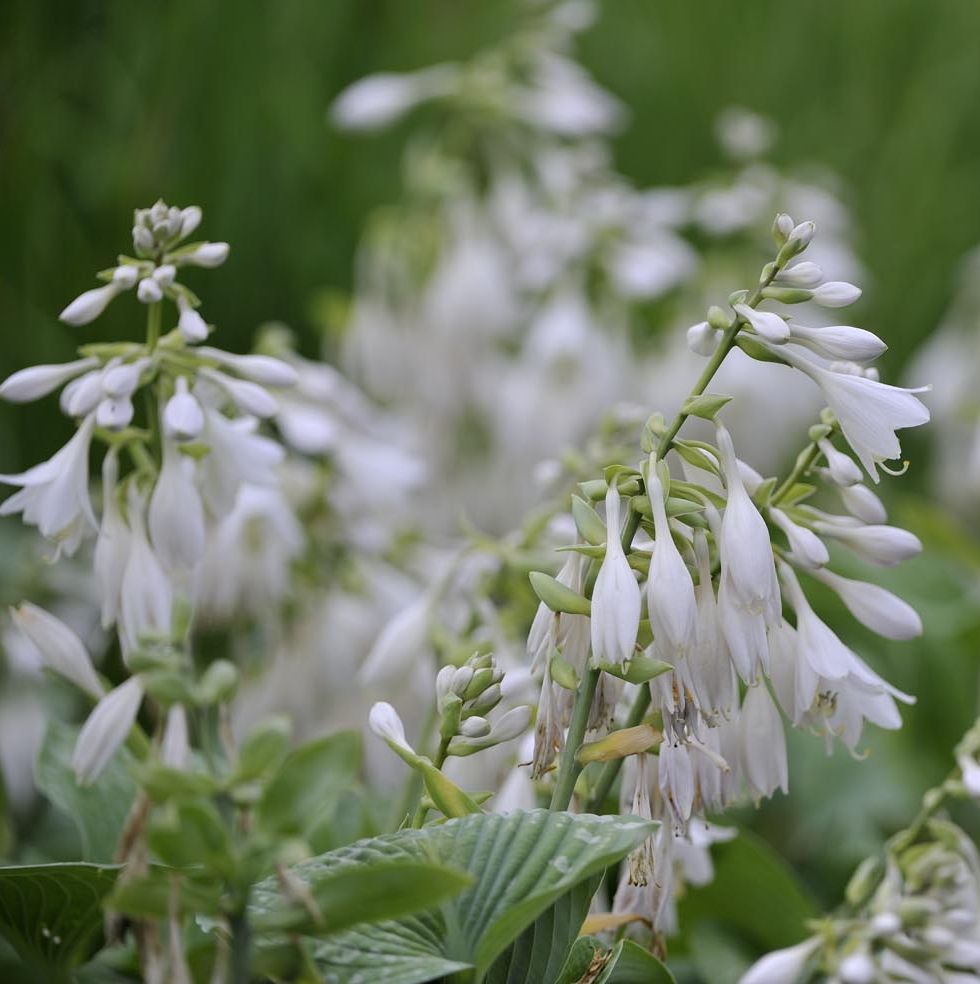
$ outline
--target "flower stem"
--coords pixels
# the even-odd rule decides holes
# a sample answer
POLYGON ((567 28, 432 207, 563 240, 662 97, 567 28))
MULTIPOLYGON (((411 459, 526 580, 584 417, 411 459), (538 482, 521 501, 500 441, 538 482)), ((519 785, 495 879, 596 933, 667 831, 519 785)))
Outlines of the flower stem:
POLYGON ((584 673, 576 695, 572 716, 565 742, 559 762, 558 778, 549 807, 552 811, 566 810, 570 804, 576 780, 582 769, 576 758, 576 754, 583 741, 601 671, 590 667, 584 673))
POLYGON ((251 932, 245 913, 237 913, 230 918, 231 930, 231 957, 229 965, 228 984, 248 984, 251 980, 250 956, 251 942, 251 932))
MULTIPOLYGON (((433 759, 433 763, 440 771, 448 756, 449 738, 442 737, 438 749, 433 759)), ((420 797, 420 801, 416 808, 412 821, 411 827, 417 829, 423 826, 428 810, 423 804, 420 797)), ((423 786, 422 794, 424 797, 425 791, 423 786)))
POLYGON ((820 450, 816 442, 812 442, 798 457, 793 469, 773 494, 771 500, 771 505, 777 505, 806 474, 813 465, 819 455, 820 450))
MULTIPOLYGON (((617 759, 605 763, 600 772, 587 804, 586 812, 598 812, 612 788, 623 760, 617 759)), ((641 723, 652 701, 649 685, 642 685, 630 710, 623 727, 628 728, 635 727, 641 723)))

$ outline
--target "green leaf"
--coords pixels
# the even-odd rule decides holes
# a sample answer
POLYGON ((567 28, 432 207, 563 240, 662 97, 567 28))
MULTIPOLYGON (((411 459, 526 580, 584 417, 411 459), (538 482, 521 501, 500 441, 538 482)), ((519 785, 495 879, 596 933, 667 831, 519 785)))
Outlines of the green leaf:
POLYGON ((675 979, 667 967, 656 957, 632 941, 623 939, 610 948, 594 937, 586 936, 577 940, 572 948, 555 984, 579 984, 586 981, 590 984, 676 984, 675 979))
POLYGON ((35 768, 35 777, 38 788, 52 804, 69 816, 76 825, 81 839, 83 859, 95 862, 109 862, 113 860, 121 832, 136 794, 136 786, 130 774, 135 764, 135 758, 125 747, 121 748, 95 783, 84 787, 77 784, 70 761, 79 730, 54 719, 49 725, 35 768))
POLYGON ((178 909, 196 914, 215 916, 219 914, 222 889, 222 885, 202 872, 194 876, 188 873, 177 873, 165 866, 154 865, 145 875, 120 881, 105 902, 105 908, 134 918, 151 919, 168 919, 171 910, 173 892, 178 891, 178 909))
POLYGON ((355 782, 361 763, 361 735, 351 731, 344 731, 310 742, 296 749, 287 757, 274 778, 266 787, 256 809, 256 821, 261 828, 270 834, 308 838, 326 816, 333 811, 342 793, 355 782))
POLYGON ((228 829, 214 805, 204 800, 179 803, 172 803, 153 817, 147 832, 147 844, 161 861, 174 868, 190 868, 201 866, 206 870, 220 873, 222 877, 233 878, 235 866, 228 829))
MULTIPOLYGON (((292 870, 310 886, 320 875, 337 867, 355 865, 364 872, 383 858, 421 859, 463 869, 473 877, 473 885, 439 909, 401 919, 352 927, 318 943, 313 955, 324 977, 346 984, 371 971, 390 984, 419 984, 472 966, 482 975, 519 935, 568 892, 622 858, 649 835, 654 826, 635 817, 582 816, 540 810, 502 815, 472 815, 420 830, 408 830, 362 842, 303 863, 292 870)), ((268 892, 279 890, 267 880, 254 892, 255 904, 269 906, 268 892)))
POLYGON ((535 571, 528 574, 532 587, 539 599, 552 611, 572 614, 587 615, 591 614, 591 603, 587 598, 575 592, 552 577, 542 572, 535 571))
POLYGON ((590 544, 599 545, 604 544, 606 539, 606 527, 596 511, 588 502, 574 494, 571 498, 571 512, 577 528, 582 537, 590 544))
POLYGON ((686 415, 693 415, 708 420, 713 420, 717 414, 733 397, 719 394, 704 393, 697 396, 687 398, 682 405, 680 412, 686 415))
POLYGON ((595 970, 599 966, 605 965, 599 961, 607 959, 608 949, 601 941, 591 936, 583 936, 576 940, 568 953, 555 984, 578 984, 590 970, 595 970))
POLYGON ((102 901, 112 888, 120 868, 80 862, 0 868, 0 933, 11 943, 25 963, 47 969, 48 974, 37 979, 48 981, 65 976, 67 969, 81 963, 93 953, 101 934, 103 920, 102 901))
POLYGON ((378 860, 367 867, 350 865, 324 871, 306 883, 316 911, 297 903, 290 903, 281 895, 279 905, 273 905, 252 920, 257 931, 285 931, 316 936, 327 936, 357 924, 391 919, 430 908, 455 895, 472 883, 470 874, 445 865, 411 859, 378 860))

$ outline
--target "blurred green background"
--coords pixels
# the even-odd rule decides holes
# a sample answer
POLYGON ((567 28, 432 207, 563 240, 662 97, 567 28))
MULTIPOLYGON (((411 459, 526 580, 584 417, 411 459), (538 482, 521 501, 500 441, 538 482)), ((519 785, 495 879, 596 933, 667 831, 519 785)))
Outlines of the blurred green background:
MULTIPOLYGON (((353 250, 367 212, 398 195, 399 158, 406 126, 379 137, 351 139, 328 129, 324 109, 344 85, 373 70, 402 70, 465 56, 506 33, 517 8, 508 0, 357 0, 169 3, 9 0, 0 6, 0 307, 5 343, 0 349, 0 376, 28 364, 70 358, 75 344, 116 332, 135 337, 143 331, 126 305, 114 306, 96 328, 72 329, 57 323, 57 313, 128 240, 131 210, 161 196, 173 204, 201 203, 206 213, 202 235, 232 242, 231 260, 207 285, 206 310, 227 349, 246 349, 259 322, 278 318, 296 327, 308 352, 317 348, 313 301, 319 291, 350 285, 353 250)), ((619 167, 640 185, 690 182, 723 163, 711 127, 720 110, 737 103, 773 118, 780 128, 775 163, 823 162, 839 174, 856 225, 858 251, 870 274, 860 322, 890 342, 884 370, 893 377, 939 321, 952 293, 959 258, 980 240, 980 7, 976 0, 796 0, 692 0, 686 3, 609 2, 580 47, 585 65, 633 109, 632 125, 616 143, 619 167)), ((872 762, 850 765, 839 752, 829 765, 814 740, 800 740, 793 796, 763 810, 757 825, 804 873, 826 902, 834 899, 851 864, 885 831, 909 817, 922 790, 947 769, 949 749, 976 711, 978 552, 926 504, 909 501, 896 513, 929 539, 928 555, 887 581, 924 610, 928 632, 917 645, 888 645, 867 635, 863 651, 878 670, 921 698, 900 736, 875 736, 872 762)), ((0 407, 2 469, 9 472, 39 460, 64 441, 70 426, 48 404, 42 416, 0 407)))

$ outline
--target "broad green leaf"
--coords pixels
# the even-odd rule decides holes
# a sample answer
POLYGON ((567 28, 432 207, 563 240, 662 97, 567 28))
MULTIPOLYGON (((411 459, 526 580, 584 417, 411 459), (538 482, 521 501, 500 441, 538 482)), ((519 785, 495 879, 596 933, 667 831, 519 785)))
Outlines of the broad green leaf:
POLYGON ((384 968, 384 980, 404 984, 418 984, 470 965, 482 976, 508 945, 566 893, 622 858, 652 832, 654 826, 635 817, 593 817, 539 810, 505 815, 472 815, 421 830, 407 830, 358 844, 301 864, 294 871, 309 884, 320 872, 345 863, 366 866, 379 857, 419 857, 468 870, 475 881, 471 887, 437 910, 404 919, 362 926, 335 935, 319 944, 315 952, 317 965, 340 984, 354 980, 368 969, 384 968))
POLYGON ((675 984, 675 980, 669 969, 656 957, 632 941, 623 939, 610 948, 594 937, 582 937, 575 942, 554 984, 641 984, 675 984))
POLYGON ((367 866, 346 865, 322 872, 306 883, 313 906, 309 908, 298 902, 290 902, 280 892, 280 903, 272 905, 253 918, 255 930, 274 932, 284 931, 317 936, 325 936, 360 923, 380 921, 427 909, 460 892, 473 881, 465 872, 444 865, 418 860, 378 860, 367 866))
POLYGON ((56 980, 64 976, 67 970, 90 956, 101 933, 103 920, 102 901, 114 885, 120 867, 74 862, 69 863, 6 867, 0 868, 0 933, 11 943, 25 963, 47 971, 47 975, 37 980, 56 980))
POLYGON ((256 808, 256 821, 267 833, 307 838, 334 809, 342 793, 354 783, 361 765, 361 741, 358 733, 346 731, 324 737, 299 747, 289 755, 265 790, 256 808))
POLYGON ((49 725, 35 768, 36 785, 51 803, 70 817, 79 831, 84 859, 95 862, 112 862, 119 837, 136 794, 136 784, 130 776, 136 760, 125 747, 121 748, 96 782, 88 786, 78 786, 71 765, 71 758, 78 732, 75 728, 54 720, 49 725))

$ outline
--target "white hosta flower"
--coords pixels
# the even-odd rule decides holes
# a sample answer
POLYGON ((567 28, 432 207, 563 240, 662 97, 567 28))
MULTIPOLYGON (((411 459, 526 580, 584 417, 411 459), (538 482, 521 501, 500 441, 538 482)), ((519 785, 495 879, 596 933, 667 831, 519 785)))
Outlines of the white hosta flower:
POLYGON ((152 360, 144 357, 128 363, 117 364, 107 368, 102 377, 102 388, 106 396, 115 398, 130 397, 138 387, 142 373, 151 365, 152 360))
POLYGON ((24 602, 19 607, 11 609, 11 615, 16 626, 38 650, 44 665, 73 683, 97 701, 105 692, 83 643, 71 629, 52 614, 29 602, 24 602))
POLYGON ((809 327, 794 323, 790 325, 791 340, 829 359, 847 360, 861 363, 873 361, 887 350, 887 345, 875 334, 864 329, 848 326, 809 327))
POLYGON ((768 528, 744 486, 731 438, 724 426, 719 424, 717 430, 718 442, 727 493, 727 499, 721 525, 719 544, 722 568, 722 579, 729 582, 734 601, 751 614, 762 614, 770 625, 778 616, 780 607, 779 592, 768 528))
POLYGON ((818 448, 826 460, 831 480, 838 486, 845 487, 860 483, 862 479, 862 473, 854 461, 846 454, 838 449, 826 438, 822 438, 818 440, 818 448))
POLYGON ((107 371, 119 363, 118 359, 110 361, 105 367, 92 370, 73 380, 63 390, 59 399, 60 408, 68 416, 77 418, 86 416, 94 410, 103 398, 104 392, 102 382, 107 371))
POLYGON ((200 356, 211 359, 254 382, 263 386, 284 387, 294 386, 298 380, 298 372, 286 362, 277 358, 256 354, 236 355, 210 346, 202 346, 197 351, 200 356))
POLYGON ((606 550, 593 590, 591 613, 591 637, 593 661, 619 663, 629 660, 634 652, 640 622, 641 592, 623 549, 620 539, 620 494, 612 482, 606 494, 606 525, 607 529, 606 550))
POLYGON ((815 263, 808 261, 801 261, 780 270, 776 277, 776 283, 781 285, 806 289, 817 287, 823 280, 824 275, 822 269, 815 263))
POLYGON ((197 398, 189 392, 186 378, 182 376, 176 379, 174 395, 166 402, 163 413, 163 426, 165 435, 171 439, 183 442, 196 440, 204 430, 204 412, 197 398))
POLYGON ((846 282, 835 282, 831 281, 823 284, 812 290, 812 300, 823 307, 836 308, 848 306, 856 302, 862 295, 861 289, 854 285, 846 282))
POLYGON ((791 232, 788 237, 786 245, 795 248, 796 253, 801 252, 807 248, 815 235, 816 227, 813 221, 807 220, 796 225, 791 232))
POLYGON ((0 515, 6 516, 21 512, 25 523, 37 526, 42 535, 51 540, 76 539, 72 535, 83 522, 93 527, 97 526, 89 496, 88 456, 95 420, 91 415, 84 420, 71 440, 50 459, 22 473, 14 475, 0 475, 0 483, 21 486, 20 490, 4 501, 0 507, 0 515))
POLYGON ((837 418, 844 436, 873 480, 878 482, 877 463, 900 457, 901 447, 895 431, 924 424, 929 420, 929 411, 915 395, 927 388, 910 390, 881 383, 861 375, 837 372, 821 367, 784 347, 775 350, 789 363, 809 375, 821 389, 830 408, 837 418))
POLYGON ((214 268, 223 264, 227 258, 230 250, 229 244, 225 242, 205 242, 192 252, 183 254, 178 259, 179 264, 190 265, 205 268, 214 268))
POLYGON ((137 296, 140 302, 144 304, 153 304, 161 301, 164 295, 163 290, 159 282, 151 276, 145 277, 139 282, 137 289, 137 296))
POLYGON ((719 586, 717 600, 718 623, 733 666, 743 681, 750 685, 757 681, 759 672, 767 669, 769 661, 766 618, 761 611, 753 612, 746 608, 735 594, 731 579, 723 574, 719 586))
POLYGON ((856 952, 848 955, 838 964, 837 972, 842 984, 874 984, 878 977, 875 962, 867 952, 856 952))
POLYGON ((376 639, 361 668, 358 675, 362 683, 371 683, 402 675, 412 666, 417 664, 430 649, 429 636, 432 608, 432 600, 426 592, 397 614, 384 627, 376 639))
POLYGON ((268 391, 258 384, 229 376, 222 372, 205 367, 198 371, 198 376, 211 382, 225 392, 243 413, 262 418, 273 416, 278 410, 278 402, 268 391))
POLYGON ((125 289, 121 284, 114 280, 103 286, 86 291, 73 300, 58 316, 61 321, 72 326, 83 326, 95 320, 115 297, 125 289))
POLYGON ((734 309, 739 316, 748 322, 756 333, 767 341, 776 344, 780 344, 788 340, 791 334, 790 327, 784 319, 774 312, 760 311, 754 309, 745 304, 735 304, 734 309))
POLYGON ((665 741, 660 746, 658 758, 658 775, 661 792, 665 801, 669 806, 679 830, 683 831, 691 815, 695 794, 693 769, 690 750, 681 741, 665 741))
POLYGON ((134 414, 134 407, 131 399, 128 397, 108 398, 101 401, 96 408, 96 424, 100 427, 115 431, 123 430, 132 421, 134 414))
POLYGON ((93 564, 101 602, 101 625, 107 629, 117 621, 121 587, 129 552, 129 529, 122 515, 117 495, 118 455, 116 449, 110 449, 105 456, 102 469, 103 483, 103 514, 95 547, 93 564))
POLYGON ((917 637, 922 633, 921 619, 914 609, 903 600, 879 585, 846 578, 831 571, 825 569, 812 572, 814 577, 833 589, 854 617, 868 628, 885 638, 896 640, 905 640, 917 637))
MULTIPOLYGON (((540 602, 528 634, 527 652, 532 662, 532 672, 538 672, 540 666, 550 658, 552 650, 560 641, 562 623, 575 618, 587 620, 584 616, 559 615, 551 610, 544 602, 540 602)), ((582 593, 583 555, 570 551, 556 577, 558 582, 578 593, 582 593)))
POLYGON ((691 668, 692 688, 702 715, 713 724, 719 717, 727 718, 734 708, 737 695, 737 684, 733 666, 722 634, 712 580, 709 548, 704 533, 698 530, 695 535, 695 553, 698 565, 699 579, 696 589, 697 613, 697 638, 695 650, 687 657, 691 668))
POLYGON ((189 344, 196 344, 206 339, 209 333, 208 325, 200 314, 186 297, 178 294, 177 305, 179 313, 178 329, 185 342, 189 344))
POLYGON ((369 726, 374 734, 386 741, 389 744, 414 755, 414 751, 407 740, 403 724, 397 712, 391 704, 386 702, 376 702, 372 707, 369 713, 369 726))
POLYGON ((980 802, 980 763, 974 758, 966 755, 962 755, 957 758, 957 763, 961 773, 961 780, 968 795, 980 802))
POLYGON ((188 726, 185 708, 179 704, 174 704, 168 711, 163 735, 160 748, 160 757, 163 764, 175 769, 185 769, 190 756, 190 747, 188 735, 188 726))
POLYGON ((164 566, 173 570, 188 570, 193 568, 203 556, 205 545, 205 524, 203 501, 194 481, 194 462, 179 451, 178 445, 172 439, 163 439, 163 463, 150 502, 148 514, 148 526, 154 549, 164 566))
POLYGON ((133 725, 143 697, 143 687, 138 677, 132 677, 101 698, 81 729, 72 755, 72 766, 79 785, 88 785, 96 781, 125 740, 133 725))
POLYGON ((863 484, 856 484, 839 488, 839 493, 844 506, 850 514, 866 524, 873 525, 885 524, 887 520, 887 511, 881 500, 873 491, 863 484))
POLYGON ((690 327, 687 331, 687 340, 688 348, 696 354, 706 357, 711 356, 717 348, 719 337, 719 333, 706 322, 700 322, 690 327))
POLYGON ((815 530, 823 536, 838 539, 860 556, 875 564, 888 567, 894 566, 919 554, 923 548, 921 542, 913 533, 897 527, 882 525, 846 525, 842 522, 828 522, 818 519, 813 525, 815 530))
POLYGON ((653 512, 656 535, 647 584, 647 605, 654 637, 661 652, 684 655, 696 640, 697 604, 691 575, 673 539, 665 507, 663 486, 656 472, 656 462, 652 460, 648 482, 648 495, 653 512))
POLYGON ((822 942, 819 937, 813 937, 791 947, 775 951, 761 958, 740 978, 738 984, 799 984, 809 959, 820 949, 822 942))
POLYGON ((814 532, 794 522, 779 508, 771 506, 769 510, 769 514, 775 524, 785 533, 790 546, 793 558, 803 566, 810 568, 820 567, 829 562, 829 553, 825 545, 814 532))
POLYGON ((163 288, 170 287, 174 282, 176 275, 176 267, 170 263, 157 266, 152 273, 152 278, 163 288))
POLYGON ((76 377, 98 365, 98 360, 94 358, 83 358, 65 364, 41 365, 26 368, 12 374, 0 386, 0 398, 16 403, 29 402, 43 397, 76 377))
POLYGON ((199 226, 203 216, 201 208, 197 206, 189 206, 180 210, 180 230, 179 234, 181 238, 187 237, 199 226))
POLYGON ((778 710, 764 682, 747 689, 738 723, 739 743, 739 771, 745 780, 754 799, 769 797, 777 788, 788 793, 788 768, 783 724, 778 710))
POLYGON ((129 484, 128 511, 130 530, 129 550, 120 589, 119 632, 124 654, 137 649, 143 635, 166 635, 170 633, 173 602, 173 591, 171 583, 164 570, 147 537, 144 518, 145 502, 135 482, 129 484))
POLYGON ((458 77, 458 69, 451 65, 437 65, 422 71, 411 73, 377 73, 358 80, 343 90, 330 107, 331 120, 340 128, 355 131, 367 131, 381 129, 397 120, 407 112, 426 100, 447 94, 452 90, 458 77))

